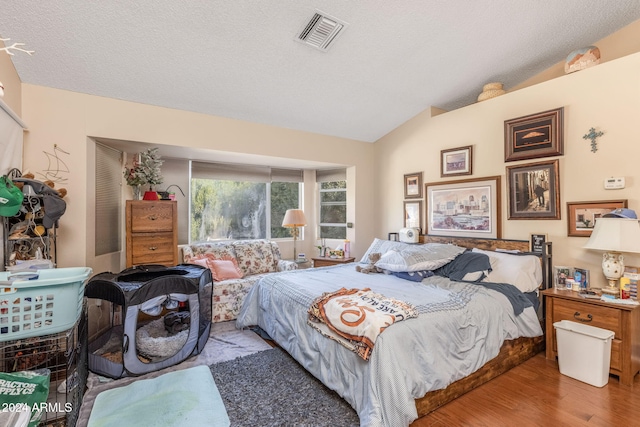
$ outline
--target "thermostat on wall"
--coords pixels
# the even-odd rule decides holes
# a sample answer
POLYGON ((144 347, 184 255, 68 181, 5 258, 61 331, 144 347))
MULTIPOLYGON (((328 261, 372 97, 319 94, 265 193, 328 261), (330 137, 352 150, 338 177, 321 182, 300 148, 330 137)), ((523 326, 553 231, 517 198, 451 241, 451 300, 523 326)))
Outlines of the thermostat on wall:
POLYGON ((610 178, 606 178, 604 181, 604 188, 607 189, 621 189, 625 188, 625 178, 623 177, 618 177, 616 178, 612 177, 610 178))

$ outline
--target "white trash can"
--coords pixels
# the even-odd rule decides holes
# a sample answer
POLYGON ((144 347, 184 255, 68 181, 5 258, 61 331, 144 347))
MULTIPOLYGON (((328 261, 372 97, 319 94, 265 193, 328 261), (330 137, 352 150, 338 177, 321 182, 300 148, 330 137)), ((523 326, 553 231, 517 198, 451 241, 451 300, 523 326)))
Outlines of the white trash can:
POLYGON ((609 375, 611 351, 611 343, 615 333, 612 331, 566 320, 553 323, 556 333, 556 337, 559 369, 562 374, 598 387, 602 387, 608 383, 609 375))

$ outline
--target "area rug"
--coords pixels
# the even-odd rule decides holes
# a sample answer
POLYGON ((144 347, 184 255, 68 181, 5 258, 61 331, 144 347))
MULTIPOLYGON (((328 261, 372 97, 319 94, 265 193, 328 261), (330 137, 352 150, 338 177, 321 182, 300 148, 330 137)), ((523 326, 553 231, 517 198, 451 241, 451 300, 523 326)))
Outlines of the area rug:
POLYGON ((284 426, 343 427, 359 426, 359 419, 352 407, 336 393, 326 387, 304 369, 284 351, 279 348, 268 350, 210 366, 213 377, 224 402, 232 427, 249 426, 284 426))

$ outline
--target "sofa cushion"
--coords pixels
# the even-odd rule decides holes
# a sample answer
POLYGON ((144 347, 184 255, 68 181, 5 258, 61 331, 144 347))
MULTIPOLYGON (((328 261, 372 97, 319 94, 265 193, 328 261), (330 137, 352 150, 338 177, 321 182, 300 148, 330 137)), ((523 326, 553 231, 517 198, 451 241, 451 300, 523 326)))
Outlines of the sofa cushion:
POLYGON ((190 245, 184 248, 183 249, 183 254, 184 262, 190 263, 191 258, 202 258, 205 256, 210 259, 225 259, 236 258, 236 254, 233 246, 228 242, 216 242, 214 243, 201 243, 190 245))
POLYGON ((277 263, 272 250, 271 242, 264 240, 248 240, 244 241, 236 241, 232 243, 240 269, 242 270, 245 276, 271 272, 275 272, 277 263))
POLYGON ((213 281, 222 281, 230 279, 239 279, 243 277, 242 273, 238 266, 237 262, 235 258, 228 259, 212 259, 208 260, 208 265, 212 273, 213 281))

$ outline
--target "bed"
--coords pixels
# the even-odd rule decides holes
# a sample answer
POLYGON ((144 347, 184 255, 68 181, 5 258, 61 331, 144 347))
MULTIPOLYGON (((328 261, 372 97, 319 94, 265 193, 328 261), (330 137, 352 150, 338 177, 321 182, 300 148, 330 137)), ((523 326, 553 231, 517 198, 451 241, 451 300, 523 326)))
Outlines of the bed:
MULTIPOLYGON (((366 261, 370 253, 382 253, 384 257, 377 263, 389 274, 361 274, 350 264, 279 273, 261 279, 248 294, 236 323, 239 328, 259 326, 306 369, 345 399, 357 411, 363 426, 393 426, 408 425, 414 420, 542 351, 544 347, 536 287, 545 287, 550 255, 543 254, 541 264, 537 257, 482 251, 497 249, 528 251, 528 242, 508 240, 482 240, 459 238, 428 238, 425 245, 418 246, 375 239, 361 260, 366 261), (367 361, 339 339, 330 339, 310 323, 308 309, 319 298, 340 288, 367 289, 395 300, 411 304, 418 316, 393 323, 378 335, 367 361), (407 261, 423 260, 406 267, 412 274, 419 270, 442 272, 469 254, 465 248, 484 254, 493 268, 463 273, 458 270, 418 279, 408 279, 398 264, 407 261), (494 273, 512 273, 526 260, 531 266, 531 258, 535 258, 535 269, 525 282, 538 282, 525 291, 515 290, 515 285, 496 285, 486 282, 494 273), (416 256, 413 250, 429 251, 416 256), (498 259, 512 257, 500 264, 498 259), (517 310, 514 300, 521 302, 517 310)), ((521 287, 519 272, 516 285, 521 287)))

